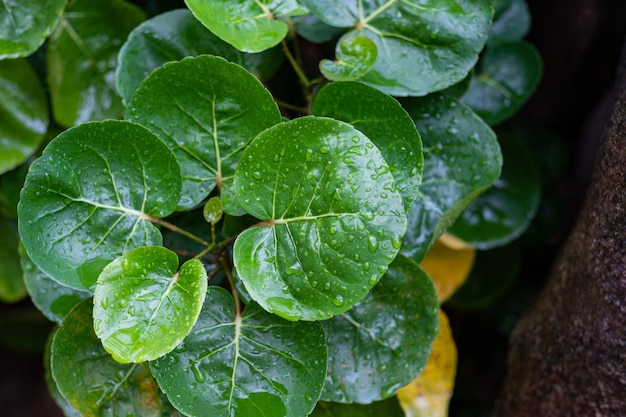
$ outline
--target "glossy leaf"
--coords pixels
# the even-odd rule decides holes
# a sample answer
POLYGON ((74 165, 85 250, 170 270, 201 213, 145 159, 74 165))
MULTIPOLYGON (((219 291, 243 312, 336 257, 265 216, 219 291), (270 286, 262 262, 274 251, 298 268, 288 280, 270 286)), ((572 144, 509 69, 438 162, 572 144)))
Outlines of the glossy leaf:
POLYGON ((207 286, 207 277, 203 265, 196 259, 188 261, 178 268, 178 257, 174 252, 162 247, 141 247, 132 250, 107 265, 99 276, 94 294, 94 327, 96 334, 102 341, 104 347, 119 363, 141 362, 158 358, 169 352, 179 344, 195 324, 204 300, 207 286))
POLYGON ((132 94, 152 71, 167 62, 180 60, 188 56, 196 56, 202 54, 210 54, 220 56, 245 68, 261 79, 269 79, 281 62, 282 55, 279 49, 274 48, 258 54, 242 53, 210 32, 186 9, 170 11, 157 16, 143 23, 132 31, 119 53, 119 65, 116 72, 116 85, 125 102, 128 103, 132 94))
POLYGON ((499 43, 518 41, 525 37, 529 30, 531 23, 531 19, 527 4, 525 0, 496 0, 494 21, 489 32, 488 45, 495 45, 499 43))
POLYGON ((312 110, 314 115, 330 117, 347 122, 355 127, 367 136, 379 149, 388 163, 397 187, 403 198, 404 206, 407 212, 411 207, 417 195, 423 168, 422 141, 413 121, 407 113, 396 100, 378 90, 358 82, 337 82, 328 84, 321 89, 316 96, 312 110))
POLYGON ((478 65, 478 70, 473 78, 468 91, 462 98, 463 103, 469 106, 486 122, 492 126, 499 124, 517 112, 522 105, 529 99, 540 81, 542 73, 542 63, 540 55, 532 45, 524 42, 517 42, 513 43, 503 43, 486 49, 478 65))
POLYGON ((251 139, 267 128, 280 122, 280 113, 271 95, 257 79, 241 67, 218 57, 200 56, 166 64, 155 71, 143 82, 132 98, 127 110, 126 119, 145 125, 162 139, 174 152, 181 166, 183 178, 183 193, 178 209, 188 209, 197 205, 217 186, 226 212, 235 215, 245 214, 232 195, 232 183, 235 168, 244 149, 251 139))
POLYGON ((212 197, 206 202, 204 207, 203 212, 204 217, 207 222, 213 225, 217 224, 221 219, 223 215, 223 206, 221 201, 219 197, 212 197))
POLYGON ((131 30, 144 20, 143 12, 135 6, 122 0, 73 0, 49 40, 47 52, 47 71, 54 119, 63 126, 67 127, 88 121, 122 117, 124 110, 121 100, 117 94, 115 83, 115 72, 117 64, 117 56, 122 45, 131 30))
POLYGON ((249 52, 259 52, 271 48, 280 42, 288 34, 288 27, 286 23, 276 19, 285 17, 305 14, 309 11, 304 8, 295 0, 232 0, 226 1, 184 0, 187 5, 197 19, 210 30, 222 39, 242 51, 249 52))
POLYGON ((0 59, 14 58, 27 56, 35 52, 55 27, 65 7, 67 0, 3 0, 3 7, 0 7, 0 51, 0 59))
POLYGON ((163 409, 168 410, 162 404, 158 394, 158 388, 146 364, 121 364, 115 361, 104 350, 92 327, 92 308, 90 300, 86 300, 73 309, 54 334, 51 346, 51 372, 60 392, 70 405, 82 415, 98 417, 111 416, 155 416, 178 415, 169 412, 162 413, 163 409))
POLYGON ((20 233, 27 251, 35 264, 59 283, 80 290, 92 291, 99 273, 113 259, 138 246, 159 246, 162 240, 160 232, 149 220, 171 214, 180 198, 181 181, 180 170, 173 153, 151 132, 135 123, 112 121, 86 123, 63 132, 46 147, 42 156, 32 164, 24 186, 18 208, 20 233))
POLYGON ((409 222, 406 234, 403 241, 403 253, 418 263, 433 243, 456 219, 474 198, 493 183, 499 176, 502 163, 502 156, 494 133, 486 124, 467 107, 454 99, 443 95, 433 95, 428 97, 403 101, 403 105, 414 120, 422 138, 424 157, 424 172, 418 196, 408 216, 409 222))
POLYGON ((458 220, 449 228, 449 232, 464 241, 480 249, 487 249, 506 244, 521 235, 528 227, 538 207, 541 191, 541 181, 530 152, 522 142, 508 136, 501 136, 500 143, 504 161, 501 174, 494 184, 470 204, 458 220))
POLYGON ((26 296, 27 292, 22 275, 22 271, 19 260, 18 252, 19 238, 14 222, 0 215, 0 301, 8 303, 17 302, 26 296))
POLYGON ((493 0, 446 0, 426 5, 417 0, 391 1, 384 2, 373 0, 301 0, 319 19, 332 26, 347 28, 353 28, 349 34, 368 37, 375 43, 378 50, 378 57, 374 66, 361 80, 393 96, 419 96, 448 87, 463 79, 474 65, 486 41, 491 19, 493 0))
POLYGON ((310 417, 398 417, 406 417, 396 398, 392 398, 366 405, 356 404, 347 404, 323 402, 320 401, 310 417))
POLYGON ((0 174, 10 170, 21 164, 35 152, 44 138, 48 124, 48 105, 46 95, 36 74, 28 62, 22 59, 0 61, 0 174))
POLYGON ((320 69, 323 75, 330 80, 339 81, 348 81, 355 80, 362 77, 371 70, 376 61, 377 55, 377 48, 375 43, 369 38, 362 36, 355 36, 349 35, 343 37, 338 43, 336 49, 336 58, 334 61, 323 59, 320 63, 320 69))
POLYGON ((240 318, 236 316, 232 297, 223 288, 211 286, 208 290, 202 313, 195 327, 179 347, 164 357, 151 363, 151 369, 161 388, 175 406, 188 416, 237 417, 256 417, 260 415, 292 417, 306 416, 311 412, 321 392, 325 375, 327 354, 323 330, 319 323, 297 323, 289 322, 267 313, 255 304, 248 305, 240 318))
POLYGON ((43 361, 44 367, 44 376, 49 394, 62 411, 64 416, 69 417, 81 417, 79 413, 75 409, 71 407, 69 403, 63 396, 58 389, 56 382, 53 378, 50 367, 51 365, 51 346, 52 340, 58 328, 55 328, 50 334, 45 348, 43 361))
POLYGON ((431 351, 431 345, 438 332, 437 314, 439 305, 436 292, 430 279, 418 265, 400 255, 391 265, 388 272, 366 298, 349 311, 323 323, 327 338, 329 355, 328 374, 321 399, 326 401, 367 404, 393 395, 401 387, 407 384, 421 372, 431 351))
POLYGON ((308 14, 299 16, 292 18, 293 23, 298 34, 305 39, 311 42, 318 43, 322 43, 327 42, 340 35, 344 30, 344 29, 333 27, 323 22, 313 14, 308 14))
POLYGON ((321 320, 346 311, 365 296, 377 282, 397 253, 406 227, 406 219, 401 197, 395 186, 389 167, 380 152, 369 139, 349 124, 327 118, 305 117, 277 125, 261 133, 245 150, 235 176, 235 190, 237 197, 248 213, 264 221, 260 226, 248 229, 238 236, 234 248, 234 261, 238 272, 252 298, 268 311, 291 320, 321 320))

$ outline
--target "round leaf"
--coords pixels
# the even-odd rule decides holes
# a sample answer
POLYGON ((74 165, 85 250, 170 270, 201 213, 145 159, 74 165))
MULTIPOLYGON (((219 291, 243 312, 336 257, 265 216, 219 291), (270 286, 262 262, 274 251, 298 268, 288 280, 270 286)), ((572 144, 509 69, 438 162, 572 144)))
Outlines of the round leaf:
POLYGON ((300 417, 308 415, 314 407, 322 389, 325 375, 327 354, 323 330, 319 323, 295 323, 286 321, 265 312, 257 304, 248 305, 241 317, 235 316, 233 298, 221 287, 208 287, 206 300, 196 326, 179 347, 164 357, 151 363, 151 369, 160 386, 174 405, 188 416, 237 417, 258 417, 260 412, 268 416, 300 417))
POLYGON ((272 47, 279 43, 288 34, 288 27, 286 23, 275 18, 306 14, 308 10, 299 5, 297 0, 236 0, 222 1, 184 0, 187 5, 197 19, 210 30, 222 39, 242 51, 249 52, 259 52, 272 47))
POLYGON ((180 169, 172 152, 151 132, 135 123, 111 121, 86 123, 63 132, 47 146, 42 156, 32 164, 23 189, 18 207, 20 233, 27 251, 35 264, 51 277, 64 285, 80 290, 92 291, 98 276, 104 266, 122 254, 138 246, 159 246, 162 240, 160 232, 149 220, 154 217, 163 217, 172 213, 180 197, 181 182, 180 169))
POLYGON ((202 54, 211 54, 223 57, 230 61, 238 64, 263 79, 271 77, 281 61, 282 55, 277 47, 258 54, 242 53, 207 30, 191 13, 188 9, 170 11, 157 16, 143 23, 133 30, 120 51, 118 59, 119 63, 116 73, 116 85, 125 102, 129 101, 132 94, 152 71, 166 62, 180 60, 188 56, 196 56, 202 54))
POLYGON ((406 417, 396 398, 389 398, 389 399, 365 405, 357 404, 345 404, 324 402, 320 401, 310 417, 394 417, 406 417))
POLYGON ((525 0, 496 0, 494 21, 489 32, 488 45, 493 45, 504 42, 509 42, 521 40, 528 32, 530 28, 531 20, 530 14, 525 0))
POLYGON ((23 280, 23 276, 18 254, 19 239, 14 222, 7 219, 0 215, 0 301, 10 303, 16 302, 22 299, 28 294, 23 280))
POLYGON ((324 59, 320 63, 320 69, 323 75, 330 80, 339 81, 346 81, 355 80, 365 75, 373 67, 377 57, 377 48, 375 43, 367 37, 347 35, 343 37, 338 43, 336 49, 336 60, 332 61, 324 59))
POLYGON ((37 76, 27 60, 12 60, 0 61, 0 174, 10 170, 21 164, 36 151, 44 138, 48 124, 48 105, 46 96, 37 76))
POLYGON ((219 197, 211 197, 207 202, 204 207, 203 212, 204 217, 207 222, 213 225, 217 224, 221 219, 223 215, 223 206, 221 201, 219 197))
POLYGON ((38 49, 56 25, 65 7, 67 0, 3 0, 3 7, 0 7, 0 49, 0 59, 14 58, 28 56, 38 49))
POLYGON ((238 272, 252 298, 268 311, 291 320, 321 320, 346 311, 363 298, 377 282, 397 253, 406 227, 406 219, 401 197, 395 186, 389 167, 380 152, 367 137, 347 123, 325 118, 305 117, 277 125, 261 133, 245 151, 235 175, 235 190, 238 199, 250 214, 266 222, 260 226, 249 229, 238 236, 234 249, 234 261, 238 272))
POLYGON ((94 327, 96 334, 102 341, 104 347, 119 363, 141 362, 158 358, 169 352, 178 345, 189 332, 198 318, 207 288, 207 277, 203 265, 197 259, 186 261, 178 271, 178 256, 174 252, 162 247, 140 247, 129 252, 107 265, 99 276, 94 294, 94 327))
POLYGON ((438 301, 436 292, 430 279, 416 264, 401 256, 392 263, 386 275, 365 299, 348 312, 323 323, 327 338, 329 355, 328 374, 321 399, 326 401, 367 404, 393 395, 401 387, 409 383, 422 371, 431 352, 431 345, 438 333, 438 301))
POLYGON ((280 122, 280 113, 271 95, 255 77, 239 66, 214 56, 200 56, 166 64, 153 72, 133 95, 126 114, 127 119, 144 125, 157 134, 174 152, 181 166, 183 178, 183 193, 178 209, 192 208, 206 198, 215 186, 220 190, 225 212, 239 216, 244 213, 235 200, 231 190, 234 171, 243 150, 250 140, 263 130, 280 122))
POLYGON ((335 37, 340 35, 344 30, 340 28, 338 28, 328 25, 320 20, 314 14, 308 14, 292 18, 292 21, 298 34, 305 39, 314 43, 323 43, 329 41, 335 37))
POLYGON ((405 210, 408 212, 417 196, 423 168, 422 142, 419 134, 412 119, 396 100, 378 90, 358 82, 337 82, 328 84, 321 89, 316 96, 313 107, 313 115, 331 117, 349 123, 366 135, 380 150, 389 165, 397 187, 403 198, 405 210))

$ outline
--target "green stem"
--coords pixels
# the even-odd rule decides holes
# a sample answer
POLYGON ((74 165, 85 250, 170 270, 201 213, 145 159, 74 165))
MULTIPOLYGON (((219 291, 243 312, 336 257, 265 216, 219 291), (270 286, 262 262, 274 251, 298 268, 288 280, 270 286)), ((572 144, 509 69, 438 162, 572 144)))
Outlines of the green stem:
POLYGON ((285 40, 282 40, 281 43, 282 49, 286 57, 287 58, 299 79, 303 87, 307 89, 310 85, 310 82, 304 73, 304 72, 292 54, 285 40))
POLYGON ((279 106, 287 109, 297 111, 301 113, 307 114, 308 112, 308 108, 303 106, 299 106, 277 99, 275 99, 275 100, 279 106))
POLYGON ((178 233, 189 238, 190 239, 206 247, 212 246, 212 245, 201 238, 162 219, 152 216, 147 216, 148 220, 152 222, 160 225, 176 233, 178 233))

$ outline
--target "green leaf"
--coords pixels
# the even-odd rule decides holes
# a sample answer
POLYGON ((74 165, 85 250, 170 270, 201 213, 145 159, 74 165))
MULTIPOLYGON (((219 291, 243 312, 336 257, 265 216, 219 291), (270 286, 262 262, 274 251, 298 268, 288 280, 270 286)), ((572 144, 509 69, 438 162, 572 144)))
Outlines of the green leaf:
POLYGON ((194 259, 186 262, 178 270, 178 259, 177 254, 163 247, 141 247, 132 250, 107 265, 99 276, 94 293, 94 327, 96 334, 102 341, 104 347, 119 363, 141 362, 158 358, 171 351, 180 343, 193 327, 200 313, 207 286, 207 276, 201 261, 194 259))
POLYGON ((355 80, 362 77, 371 70, 375 63, 377 56, 377 48, 375 43, 370 39, 364 36, 356 36, 349 34, 340 39, 336 47, 336 61, 324 59, 320 62, 320 69, 323 75, 330 80, 339 81, 348 81, 355 80))
POLYGON ((0 61, 0 174, 13 169, 28 159, 37 149, 44 139, 48 124, 48 105, 46 95, 36 74, 28 62, 24 59, 0 61))
POLYGON ((151 363, 151 370, 161 388, 176 407, 188 416, 235 417, 279 416, 298 417, 309 415, 321 393, 325 376, 327 355, 323 329, 319 323, 295 323, 286 321, 265 312, 255 304, 248 305, 241 316, 236 316, 232 297, 222 288, 211 286, 208 290, 206 299, 199 319, 192 331, 179 347, 164 357, 151 363))
POLYGON ((357 82, 336 82, 325 85, 318 93, 313 104, 313 115, 331 117, 349 123, 366 135, 380 150, 389 165, 397 187, 403 198, 405 210, 409 211, 417 195, 423 168, 422 141, 413 121, 407 113, 395 99, 373 88, 357 82))
POLYGON ((133 123, 112 120, 83 124, 62 133, 47 146, 42 156, 32 164, 23 189, 18 207, 19 230, 28 254, 36 265, 52 278, 64 285, 80 290, 92 291, 98 276, 105 265, 124 253, 138 246, 159 246, 162 240, 161 233, 150 221, 171 214, 180 198, 181 182, 180 168, 173 154, 159 139, 146 129, 133 123))
POLYGON ((61 410, 66 417, 80 417, 80 414, 75 409, 71 407, 69 403, 62 395, 59 391, 56 383, 53 378, 50 367, 51 365, 51 346, 53 338, 58 328, 55 328, 50 334, 45 348, 43 360, 45 374, 44 375, 49 394, 61 410))
POLYGON ((306 14, 306 15, 294 17, 292 21, 298 34, 308 41, 315 43, 322 43, 327 42, 340 35, 345 30, 328 25, 320 20, 314 14, 306 14))
POLYGON ((463 103, 469 106, 491 126, 497 125, 512 116, 530 97, 539 83, 542 73, 542 63, 540 55, 532 45, 524 42, 517 42, 513 43, 504 43, 487 48, 479 63, 477 72, 471 81, 469 89, 462 98, 463 103))
POLYGON ((124 112, 123 104, 116 91, 115 80, 115 72, 117 65, 117 56, 121 46, 132 29, 144 20, 144 14, 139 8, 122 0, 73 0, 49 40, 47 52, 47 61, 48 79, 54 119, 60 124, 66 127, 92 120, 99 120, 111 118, 120 118, 124 112))
POLYGON ((13 303, 22 299, 28 294, 23 280, 23 276, 18 253, 19 237, 14 222, 7 219, 0 214, 0 301, 8 303, 13 303))
POLYGON ((70 406, 84 416, 154 416, 177 415, 172 413, 161 413, 164 408, 158 393, 158 389, 147 364, 120 364, 107 354, 93 330, 92 323, 92 306, 90 300, 86 300, 73 309, 54 334, 51 346, 51 372, 59 390, 70 406))
POLYGON ((525 0, 496 0, 494 21, 490 29, 487 44, 491 46, 504 42, 510 42, 522 40, 529 31, 531 23, 531 19, 527 4, 525 0))
POLYGON ((494 133, 483 121, 466 106, 454 99, 440 94, 417 99, 406 100, 401 103, 414 120, 423 142, 424 162, 423 177, 418 196, 408 216, 408 229, 403 241, 403 253, 414 261, 419 262, 433 243, 456 219, 474 198, 492 184, 499 176, 502 163, 502 156, 494 133))
POLYGON ((242 51, 249 52, 259 52, 270 48, 278 44, 288 34, 288 27, 286 23, 275 19, 280 18, 305 14, 309 11, 304 8, 295 0, 233 0, 227 1, 185 0, 185 2, 196 18, 205 26, 219 37, 242 51))
POLYGON ((541 181, 533 159, 527 147, 520 141, 508 136, 500 136, 500 144, 504 161, 501 174, 494 184, 470 204, 455 224, 450 227, 448 231, 462 240, 479 249, 488 249, 508 243, 522 234, 528 227, 535 213, 539 203, 541 190, 541 181))
POLYGON ((401 197, 395 186, 389 167, 380 152, 369 139, 349 124, 327 118, 305 117, 277 125, 261 133, 245 151, 235 175, 235 190, 238 199, 249 213, 265 222, 257 227, 248 229, 238 236, 234 248, 234 261, 238 272, 252 298, 268 311, 291 320, 321 320, 346 311, 363 298, 378 281, 398 252, 406 226, 406 219, 401 197))
POLYGON ((405 413, 400 406, 396 397, 366 405, 356 404, 343 404, 324 402, 319 402, 310 417, 398 417, 404 417, 405 413))
POLYGON ((57 24, 68 0, 3 0, 3 7, 0 7, 0 49, 0 59, 14 58, 27 56, 36 51, 57 24))
POLYGON ((475 64, 486 41, 491 21, 493 0, 443 0, 426 5, 416 0, 391 1, 365 0, 300 0, 304 5, 321 20, 330 25, 338 27, 353 28, 350 34, 368 37, 377 45, 378 57, 374 66, 361 80, 393 96, 419 96, 448 87, 463 79, 475 64))
POLYGON ((30 165, 30 160, 25 163, 12 170, 0 176, 0 215, 3 215, 9 218, 17 218, 17 206, 19 202, 20 194, 26 176, 30 165))
POLYGON ((273 48, 262 53, 254 54, 242 53, 207 30, 187 9, 170 11, 157 16, 143 23, 132 31, 119 53, 119 65, 116 72, 117 88, 126 103, 130 100, 132 94, 152 71, 166 62, 180 60, 188 56, 196 56, 202 54, 211 54, 223 57, 230 61, 240 65, 261 79, 267 79, 271 77, 281 62, 282 54, 278 48, 273 48))
POLYGON ((329 355, 328 374, 321 399, 325 401, 367 404, 383 399, 395 394, 397 390, 417 377, 425 366, 438 331, 438 310, 439 304, 436 291, 430 279, 418 265, 400 255, 391 265, 386 275, 364 300, 349 311, 323 323, 327 339, 329 355))
POLYGON ((280 113, 271 95, 257 79, 241 67, 218 57, 200 56, 166 64, 153 72, 133 95, 126 114, 126 119, 142 124, 157 134, 174 152, 181 166, 183 178, 183 194, 178 209, 189 209, 200 203, 216 187, 220 190, 224 209, 229 214, 240 215, 245 213, 235 200, 231 189, 235 168, 244 149, 250 140, 263 130, 280 122, 280 113))
POLYGON ((211 197, 206 203, 204 207, 203 212, 204 217, 207 222, 213 225, 217 224, 221 219, 223 215, 223 206, 221 201, 219 197, 211 197))

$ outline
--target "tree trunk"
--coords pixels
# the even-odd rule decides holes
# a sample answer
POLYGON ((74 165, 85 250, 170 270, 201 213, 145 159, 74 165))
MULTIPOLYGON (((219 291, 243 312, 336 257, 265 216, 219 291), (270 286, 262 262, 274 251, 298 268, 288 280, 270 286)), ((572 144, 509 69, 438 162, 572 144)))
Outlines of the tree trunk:
POLYGON ((612 115, 603 135, 591 183, 578 221, 551 273, 548 283, 532 309, 521 319, 511 337, 508 361, 508 371, 497 413, 500 417, 539 416, 561 417, 594 416, 626 416, 626 43, 620 61, 612 115))

